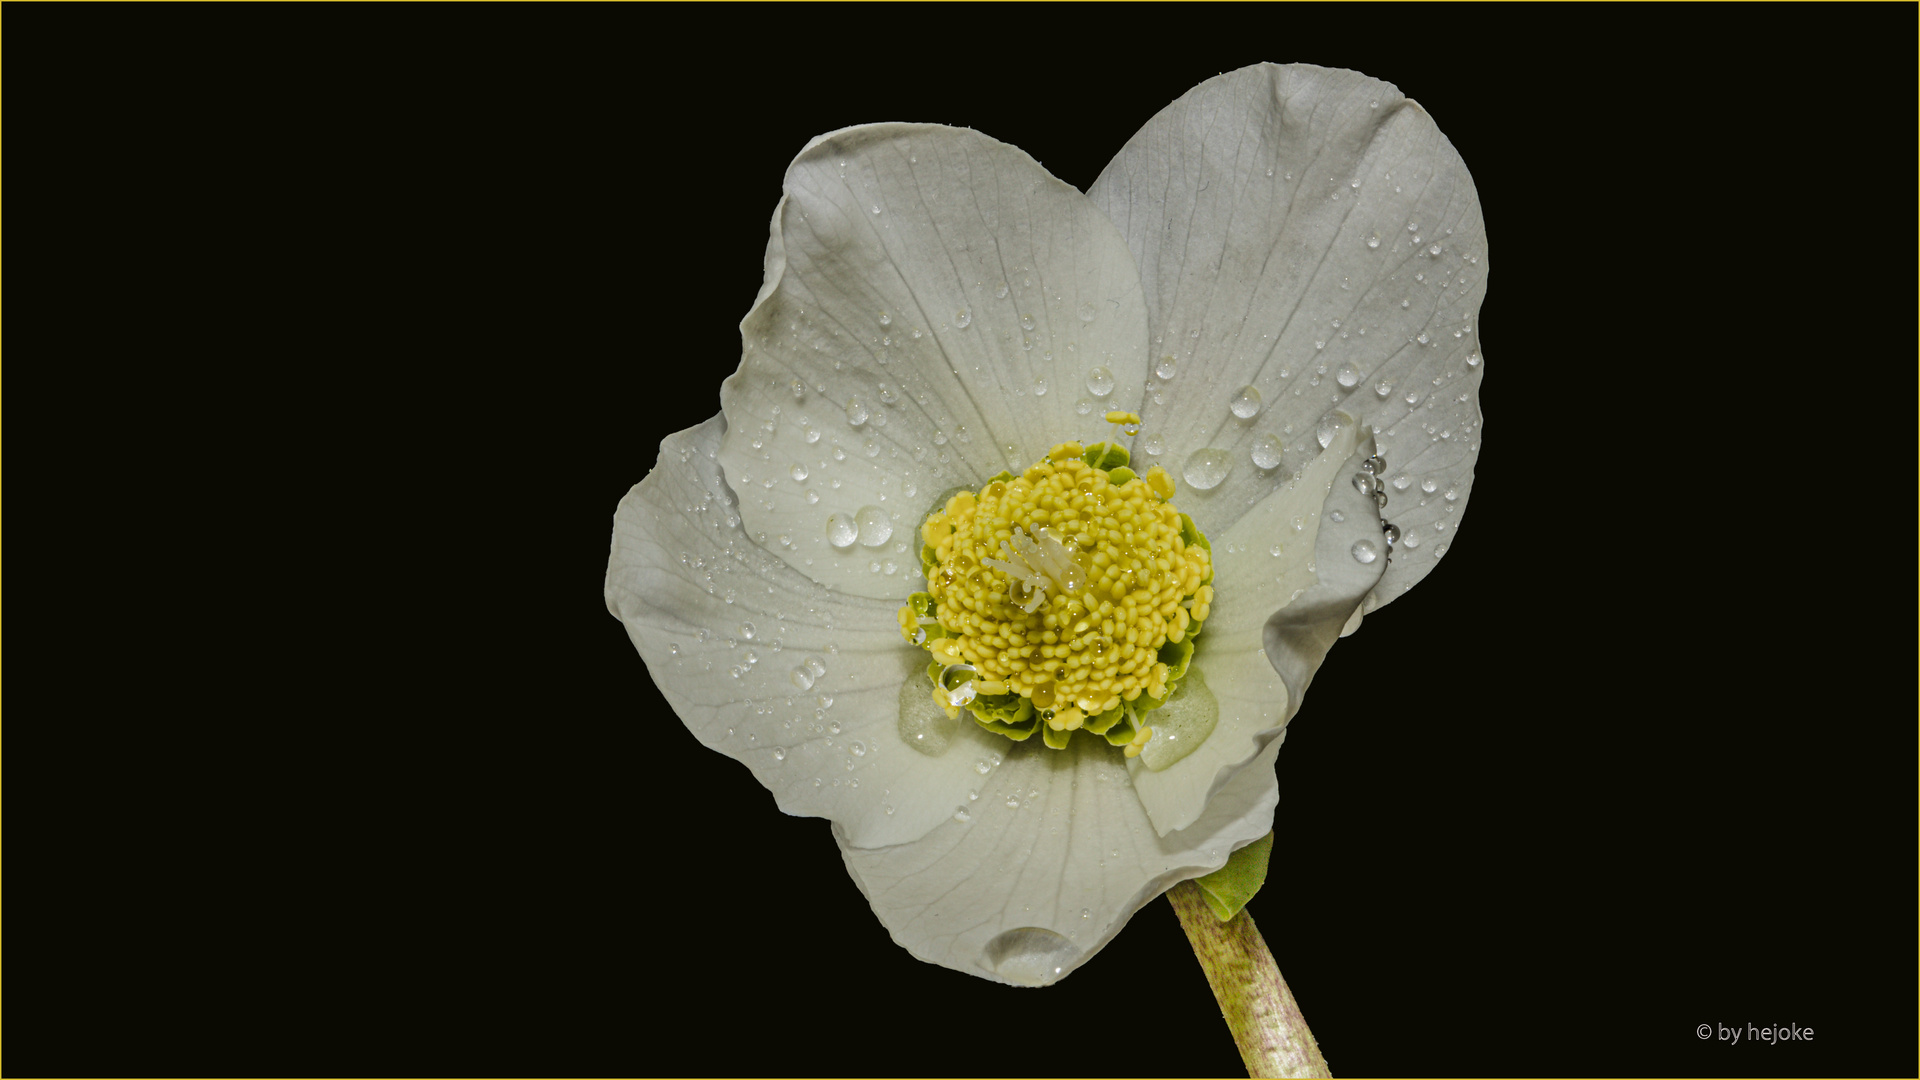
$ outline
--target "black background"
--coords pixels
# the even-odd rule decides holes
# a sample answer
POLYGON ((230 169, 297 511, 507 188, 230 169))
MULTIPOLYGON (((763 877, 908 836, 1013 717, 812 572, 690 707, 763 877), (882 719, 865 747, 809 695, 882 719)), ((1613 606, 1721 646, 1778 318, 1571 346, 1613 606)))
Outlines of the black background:
POLYGON ((1421 101, 1470 165, 1485 211, 1492 270, 1482 315, 1487 431, 1471 503, 1443 566, 1331 653, 1279 755, 1281 860, 1251 908, 1337 1074, 1911 1074, 1915 1067, 1914 721, 1909 600, 1913 281, 1913 9, 1743 9, 1709 35, 1663 9, 938 8, 726 9, 669 30, 659 9, 246 10, 90 28, 15 8, 15 37, 61 78, 11 80, 18 192, 94 153, 148 180, 94 198, 105 249, 153 271, 217 265, 166 332, 255 372, 279 406, 238 421, 219 468, 260 471, 267 496, 244 563, 263 593, 228 643, 256 661, 175 723, 55 772, 63 794, 13 813, 12 1072, 1238 1075, 1239 1059, 1168 906, 1151 903, 1106 950, 1053 990, 1015 990, 918 962, 892 943, 845 872, 823 820, 786 818, 741 766, 699 747, 665 705, 600 595, 614 505, 652 467, 659 439, 716 413, 788 160, 816 133, 892 119, 967 125, 1022 148, 1081 189, 1154 112, 1213 74, 1263 60, 1358 68, 1421 101), (1726 1046, 1697 1025, 1813 1027, 1813 1043, 1726 1046))

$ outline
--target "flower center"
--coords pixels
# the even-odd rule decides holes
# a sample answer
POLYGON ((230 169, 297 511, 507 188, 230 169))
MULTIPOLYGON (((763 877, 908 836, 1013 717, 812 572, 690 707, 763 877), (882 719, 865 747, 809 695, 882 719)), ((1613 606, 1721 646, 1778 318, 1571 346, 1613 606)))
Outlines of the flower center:
MULTIPOLYGON (((931 652, 932 697, 954 718, 965 707, 982 726, 1019 741, 1041 730, 1049 747, 1065 748, 1072 733, 1084 727, 1135 757, 1153 733, 1141 718, 1170 699, 1184 673, 1212 599, 1210 545, 1172 501, 1174 480, 1158 465, 1139 477, 1129 467, 1126 449, 1109 443, 1058 443, 1019 477, 1003 472, 978 491, 957 492, 922 523, 922 563, 930 585, 898 612, 903 637, 931 652)), ((1115 412, 1108 421, 1138 426, 1138 416, 1115 412)))

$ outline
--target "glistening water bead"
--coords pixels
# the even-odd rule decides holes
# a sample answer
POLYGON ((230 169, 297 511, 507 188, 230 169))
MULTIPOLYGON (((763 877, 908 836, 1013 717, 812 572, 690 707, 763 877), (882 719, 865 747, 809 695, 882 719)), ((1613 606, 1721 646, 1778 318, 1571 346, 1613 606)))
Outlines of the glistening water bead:
POLYGON ((1369 564, 1376 560, 1378 556, 1378 547, 1369 540, 1362 539, 1355 542, 1350 550, 1352 556, 1358 563, 1369 564))
POLYGON ((835 549, 845 549, 854 543, 858 535, 858 527, 852 516, 842 513, 834 512, 826 520, 826 535, 829 542, 835 549))
POLYGON ((1242 419, 1250 419, 1259 413, 1262 405, 1262 396, 1256 387, 1249 385, 1242 387, 1232 395, 1229 401, 1229 408, 1233 415, 1242 419))
POLYGON ((1103 366, 1096 366, 1088 370, 1086 384, 1089 392, 1098 397, 1105 397, 1112 393, 1116 384, 1114 375, 1109 369, 1103 366))
POLYGON ((1283 444, 1279 438, 1269 433, 1256 438, 1251 448, 1251 458, 1256 467, 1266 471, 1272 469, 1280 465, 1283 455, 1283 444))
POLYGON ((1200 490, 1209 490, 1217 486, 1226 478, 1231 467, 1230 457, 1226 451, 1214 448, 1203 448, 1191 453, 1183 467, 1183 477, 1190 486, 1200 490))

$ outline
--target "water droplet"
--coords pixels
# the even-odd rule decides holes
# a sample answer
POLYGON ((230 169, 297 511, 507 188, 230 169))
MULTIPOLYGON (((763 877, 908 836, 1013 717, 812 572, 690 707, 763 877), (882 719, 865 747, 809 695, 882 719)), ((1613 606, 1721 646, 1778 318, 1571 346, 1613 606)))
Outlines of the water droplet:
POLYGON ((1371 249, 1377 249, 1380 244, 1380 237, 1377 231, 1369 236, 1366 240, 1366 246, 1371 249))
POLYGON ((1383 534, 1387 543, 1390 547, 1398 542, 1401 536, 1401 531, 1397 525, 1389 523, 1383 527, 1383 534))
POLYGON ((1020 985, 1045 986, 1057 980, 1080 955, 1079 948, 1058 932, 1038 927, 1023 927, 1002 932, 986 945, 982 958, 993 971, 1007 981, 1020 985))
POLYGON ((812 673, 803 666, 796 666, 790 673, 790 682, 797 688, 803 691, 809 690, 813 686, 815 679, 812 673))
POLYGON ((952 816, 954 821, 965 824, 971 820, 971 815, 966 807, 962 806, 957 808, 952 816))
POLYGON ((1392 391, 1392 383, 1384 380, 1376 384, 1375 389, 1376 394, 1383 398, 1387 397, 1392 391))
MULTIPOLYGON (((876 458, 879 454, 880 448, 875 440, 870 438, 863 441, 862 448, 864 455, 870 458, 876 458)), ((836 487, 838 483, 836 479, 835 483, 836 487)))
POLYGON ((1081 321, 1086 322, 1092 322, 1095 318, 1098 312, 1098 308, 1096 304, 1091 301, 1082 303, 1078 310, 1078 314, 1081 321))
POLYGON ((807 479, 809 472, 805 465, 797 462, 790 470, 790 474, 796 482, 801 482, 807 479))
POLYGON ((1148 436, 1144 441, 1142 448, 1145 453, 1152 456, 1160 456, 1166 449, 1165 442, 1161 435, 1155 433, 1148 436))
POLYGON ((816 505, 819 501, 819 494, 813 489, 810 488, 805 490, 804 495, 805 501, 810 505, 816 505))
POLYGON ((892 536, 893 526, 889 516, 885 510, 876 506, 865 506, 858 511, 856 520, 858 541, 862 546, 877 547, 885 543, 892 536))
POLYGON ((1443 497, 1450 502, 1456 501, 1460 495, 1457 487, 1450 486, 1444 493, 1443 497))
POLYGON ((1007 283, 1003 281, 998 286, 995 294, 996 298, 1003 299, 1007 297, 1009 293, 1009 287, 1007 283))
POLYGON ((1005 805, 1011 809, 1018 809, 1020 805, 1017 795, 1010 794, 1005 801, 1005 805))
POLYGON ((826 521, 826 536, 832 546, 837 549, 843 549, 853 545, 858 535, 858 526, 850 515, 837 512, 829 515, 826 521))
POLYGON ((1226 477, 1230 469, 1230 458, 1226 451, 1213 448, 1204 448, 1195 451, 1188 458, 1183 467, 1183 475, 1189 486, 1199 490, 1209 490, 1219 485, 1226 477))
POLYGON ((1022 314, 1019 320, 1021 327, 1025 330, 1030 331, 1034 330, 1036 324, 1034 318, 1031 314, 1022 314))
POLYGON ((990 772, 991 767, 987 761, 983 760, 976 761, 975 771, 981 775, 986 775, 990 772))
POLYGON ((1336 380, 1339 385, 1346 388, 1351 388, 1358 384, 1361 375, 1358 370, 1350 361, 1341 365, 1336 374, 1336 380))
POLYGON ((790 390, 796 401, 801 400, 804 398, 806 388, 804 382, 798 379, 794 379, 790 384, 790 390))
POLYGON ((1481 356, 1477 350, 1469 353, 1467 357, 1467 363, 1470 367, 1479 365, 1481 361, 1481 356))
POLYGON ((960 329, 964 329, 970 326, 971 322, 971 312, 967 309, 962 309, 957 311, 954 317, 954 325, 960 329))
POLYGON ((856 740, 849 743, 849 751, 856 757, 864 757, 867 752, 867 748, 863 742, 856 740))
POLYGON ((1047 381, 1043 378, 1036 378, 1033 383, 1033 387, 1032 391, 1035 396, 1044 396, 1048 391, 1048 386, 1047 381))
POLYGON ((1428 254, 1431 256, 1437 256, 1441 254, 1442 250, 1442 245, 1435 243, 1428 248, 1428 254))
POLYGON ((850 425, 858 427, 868 421, 870 414, 868 408, 859 397, 849 398, 845 408, 846 417, 850 425))
POLYGON ((786 752, 784 748, 775 746, 773 749, 773 756, 776 762, 783 762, 786 757, 786 752))
POLYGON ((1154 369, 1157 376, 1164 380, 1170 380, 1174 378, 1177 372, 1178 363, 1176 358, 1171 355, 1163 355, 1156 364, 1154 369))
POLYGON ((1096 366, 1088 370, 1086 384, 1089 392, 1098 397, 1104 397, 1112 393, 1115 387, 1115 379, 1112 372, 1104 366, 1096 366))
POLYGON ((1344 513, 1338 510, 1329 511, 1329 519, 1335 523, 1342 523, 1346 520, 1344 513))
POLYGON ((1431 478, 1423 479, 1420 485, 1422 491, 1426 493, 1430 494, 1436 491, 1438 486, 1435 480, 1431 478))
POLYGON ((1350 553, 1355 560, 1363 564, 1371 564, 1378 556, 1378 548, 1371 540, 1362 539, 1355 542, 1350 549, 1350 553))
POLYGON ((1280 557, 1283 553, 1283 548, 1281 544, 1276 543, 1270 546, 1270 555, 1274 557, 1280 557))
POLYGON ((891 315, 885 312, 881 312, 878 319, 880 325, 883 327, 889 326, 892 321, 891 315))
POLYGON ((1228 404, 1233 415, 1242 419, 1250 419, 1259 413, 1262 403, 1262 396, 1257 388, 1249 385, 1242 387, 1232 395, 1228 404))
POLYGON ((1085 398, 1076 401, 1075 408, 1076 413, 1083 416, 1090 414, 1093 410, 1094 404, 1092 400, 1085 398))
POLYGON ((1264 470, 1276 468, 1282 460, 1284 445, 1278 437, 1272 434, 1266 434, 1259 437, 1252 443, 1251 458, 1256 467, 1264 470))
POLYGON ((1404 541, 1404 545, 1410 550, 1418 548, 1420 543, 1419 537, 1417 533, 1410 532, 1405 535, 1404 541))
POLYGON ((1352 480, 1353 485, 1358 492, 1363 495, 1371 495, 1374 490, 1374 478, 1363 473, 1355 475, 1352 480))
POLYGON ((753 640, 757 631, 753 623, 749 622, 744 622, 739 628, 739 634, 741 638, 748 640, 753 640))
POLYGON ((1329 414, 1321 419, 1316 427, 1316 440, 1323 449, 1328 448, 1336 437, 1343 424, 1336 414, 1329 414))

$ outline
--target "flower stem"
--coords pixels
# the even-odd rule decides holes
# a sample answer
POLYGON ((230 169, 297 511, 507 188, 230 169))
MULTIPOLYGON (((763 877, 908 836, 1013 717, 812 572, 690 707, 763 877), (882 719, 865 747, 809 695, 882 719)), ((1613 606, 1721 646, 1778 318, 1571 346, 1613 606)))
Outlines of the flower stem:
POLYGON ((1192 881, 1182 881, 1167 893, 1237 1044, 1250 1077, 1332 1077, 1327 1064, 1250 913, 1243 909, 1223 923, 1204 901, 1199 887, 1192 881))

